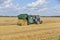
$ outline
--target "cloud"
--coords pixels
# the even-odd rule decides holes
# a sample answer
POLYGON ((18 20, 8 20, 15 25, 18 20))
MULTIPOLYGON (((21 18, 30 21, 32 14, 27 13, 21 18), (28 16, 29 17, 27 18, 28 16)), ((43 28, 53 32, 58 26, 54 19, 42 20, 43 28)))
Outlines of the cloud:
POLYGON ((13 0, 0 0, 0 5, 4 5, 8 4, 13 0))
POLYGON ((17 15, 18 13, 18 8, 16 7, 11 7, 7 8, 4 8, 0 9, 0 16, 1 14, 5 16, 9 15, 10 16, 17 15))
POLYGON ((34 7, 38 6, 39 5, 44 5, 49 3, 45 0, 36 0, 36 1, 29 4, 27 4, 27 6, 34 7))
POLYGON ((46 8, 39 11, 38 13, 40 13, 40 15, 45 16, 60 16, 60 5, 57 5, 53 8, 46 8))
POLYGON ((59 17, 60 13, 60 5, 58 5, 58 4, 53 7, 48 7, 51 3, 52 5, 52 0, 46 1, 48 0, 35 0, 37 1, 27 4, 27 5, 24 10, 21 11, 28 13, 29 14, 34 14, 38 15, 36 14, 43 16, 51 16, 58 15, 59 17))
POLYGON ((47 7, 50 2, 46 0, 35 0, 37 1, 27 4, 27 6, 26 6, 19 11, 22 12, 30 14, 40 14, 40 11, 47 10, 47 7))
POLYGON ((0 6, 0 16, 1 14, 4 15, 17 15, 18 14, 18 10, 20 10, 19 4, 14 5, 12 2, 14 0, 1 0, 0 3, 1 3, 0 6))
POLYGON ((31 3, 29 3, 25 6, 24 7, 20 7, 19 3, 15 5, 12 3, 12 0, 7 1, 9 0, 3 0, 5 1, 0 1, 1 5, 0 3, 0 14, 7 15, 15 15, 15 16, 22 13, 33 14, 34 16, 34 14, 38 15, 36 14, 43 16, 47 16, 56 15, 60 15, 59 12, 60 14, 60 5, 58 4, 55 6, 51 8, 52 7, 48 7, 51 2, 52 5, 51 0, 46 1, 48 0, 37 0, 31 3))
POLYGON ((20 10, 20 7, 16 6, 12 6, 8 7, 0 8, 0 16, 2 14, 4 16, 14 16, 18 15, 18 11, 20 10))
POLYGON ((5 7, 9 7, 13 0, 0 0, 0 6, 1 8, 5 7))
POLYGON ((55 13, 60 13, 60 5, 58 5, 54 8, 55 12, 54 10, 55 13))

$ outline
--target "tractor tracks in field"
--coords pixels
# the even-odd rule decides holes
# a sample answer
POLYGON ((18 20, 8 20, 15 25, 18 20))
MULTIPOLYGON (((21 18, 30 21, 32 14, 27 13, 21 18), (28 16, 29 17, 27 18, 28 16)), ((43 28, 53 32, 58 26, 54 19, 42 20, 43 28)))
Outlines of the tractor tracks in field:
POLYGON ((19 34, 22 33, 32 32, 36 32, 39 31, 39 32, 43 30, 44 31, 53 30, 60 29, 60 27, 53 27, 51 28, 43 28, 39 29, 41 28, 34 29, 30 30, 32 29, 21 30, 23 31, 14 32, 4 33, 0 33, 0 36, 7 35, 19 34))

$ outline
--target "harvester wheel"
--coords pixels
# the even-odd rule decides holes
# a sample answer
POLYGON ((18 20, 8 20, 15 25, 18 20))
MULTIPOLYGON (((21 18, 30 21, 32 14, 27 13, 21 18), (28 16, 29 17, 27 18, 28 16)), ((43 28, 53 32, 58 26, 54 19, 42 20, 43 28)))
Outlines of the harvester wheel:
POLYGON ((30 25, 30 23, 27 23, 27 25, 30 25))
POLYGON ((42 22, 44 21, 40 21, 40 24, 44 23, 42 22))

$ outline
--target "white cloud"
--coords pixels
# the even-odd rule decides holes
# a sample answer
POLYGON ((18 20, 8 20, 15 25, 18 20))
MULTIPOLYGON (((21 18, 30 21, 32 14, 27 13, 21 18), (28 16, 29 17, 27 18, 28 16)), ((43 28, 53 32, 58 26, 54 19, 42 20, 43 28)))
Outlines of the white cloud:
POLYGON ((58 5, 54 8, 55 12, 54 10, 55 13, 60 13, 60 5, 58 5))
POLYGON ((38 12, 44 11, 48 10, 48 8, 45 8, 38 10, 38 12))
POLYGON ((43 11, 39 10, 41 11, 37 13, 41 13, 41 15, 50 16, 60 16, 60 5, 58 5, 53 8, 49 8, 45 9, 43 11))
POLYGON ((31 14, 39 14, 41 10, 42 11, 48 10, 47 9, 47 7, 50 2, 45 0, 35 0, 37 1, 27 4, 27 7, 26 5, 23 9, 22 7, 21 13, 23 10, 23 12, 31 14))
POLYGON ((12 2, 14 0, 2 0, 4 1, 1 0, 0 3, 1 3, 0 6, 0 16, 1 14, 6 15, 14 15, 18 14, 18 12, 20 9, 19 4, 14 5, 12 2))
POLYGON ((34 7, 38 6, 39 5, 44 5, 49 3, 45 0, 36 0, 36 1, 29 4, 27 4, 27 6, 34 7))
POLYGON ((15 10, 19 10, 20 9, 19 4, 14 5, 14 4, 11 2, 15 0, 1 0, 0 3, 1 3, 0 6, 1 9, 6 8, 10 8, 15 10))
POLYGON ((24 12, 31 14, 36 14, 43 15, 47 16, 46 15, 52 16, 50 15, 60 15, 60 5, 58 5, 52 8, 48 7, 48 6, 51 1, 52 0, 46 1, 48 0, 36 0, 36 1, 29 4, 27 4, 27 5, 23 11, 24 12))
POLYGON ((4 8, 5 7, 9 7, 13 0, 0 0, 0 7, 4 8))
POLYGON ((13 0, 5 0, 4 4, 5 3, 9 3, 13 0))
POLYGON ((0 1, 0 3, 4 5, 0 5, 0 12, 1 14, 10 15, 8 14, 13 15, 17 15, 21 13, 36 14, 43 15, 58 15, 59 12, 60 14, 60 5, 58 5, 52 8, 49 8, 48 6, 50 2, 50 0, 49 1, 43 0, 37 0, 34 2, 27 4, 28 5, 24 7, 20 7, 19 4, 13 5, 12 0, 5 0, 5 1, 1 3, 0 1))
POLYGON ((0 5, 5 5, 10 3, 11 2, 13 1, 11 0, 0 0, 0 5))

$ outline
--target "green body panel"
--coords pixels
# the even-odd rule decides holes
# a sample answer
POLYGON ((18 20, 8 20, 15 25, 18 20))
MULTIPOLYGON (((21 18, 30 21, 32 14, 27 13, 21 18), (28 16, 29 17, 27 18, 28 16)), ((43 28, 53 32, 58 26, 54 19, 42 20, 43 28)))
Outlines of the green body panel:
POLYGON ((28 15, 26 14, 20 14, 19 16, 18 14, 18 19, 26 19, 28 15))
POLYGON ((28 17, 28 21, 30 24, 34 23, 32 16, 29 15, 28 17))

